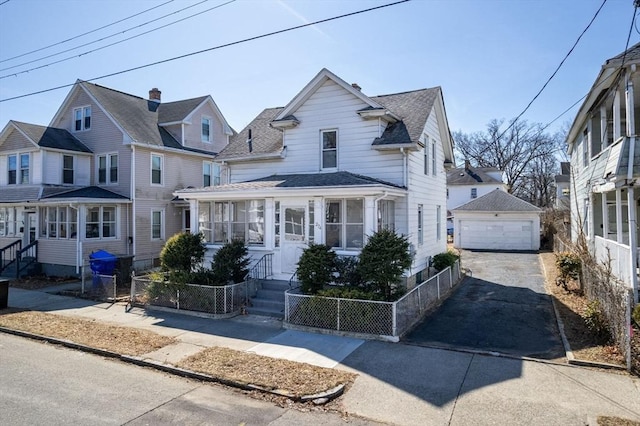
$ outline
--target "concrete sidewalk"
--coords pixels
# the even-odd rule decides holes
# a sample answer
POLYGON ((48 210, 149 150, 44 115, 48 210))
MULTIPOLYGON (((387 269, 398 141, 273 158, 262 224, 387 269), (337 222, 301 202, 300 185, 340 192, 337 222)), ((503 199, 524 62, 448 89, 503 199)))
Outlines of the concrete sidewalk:
POLYGON ((147 359, 170 364, 210 346, 219 346, 355 372, 360 376, 341 399, 344 411, 380 422, 407 425, 481 425, 485 424, 574 425, 594 424, 598 415, 617 416, 640 421, 640 380, 623 374, 526 360, 513 359, 422 347, 284 330, 280 321, 258 316, 241 316, 225 320, 215 320, 161 311, 146 311, 137 307, 128 312, 123 305, 104 304, 52 294, 58 290, 32 291, 10 288, 9 306, 93 319, 133 327, 148 329, 161 334, 176 337, 179 343, 142 356, 147 359))

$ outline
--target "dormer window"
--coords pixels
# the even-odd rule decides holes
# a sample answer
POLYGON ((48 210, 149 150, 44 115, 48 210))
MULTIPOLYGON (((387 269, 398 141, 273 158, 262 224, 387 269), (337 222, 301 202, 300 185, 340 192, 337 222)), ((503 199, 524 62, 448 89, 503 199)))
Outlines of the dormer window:
POLYGON ((202 117, 201 124, 201 141, 204 142, 211 142, 211 119, 207 117, 202 117))
POLYGON ((74 131, 83 131, 91 129, 91 106, 86 106, 84 107, 76 108, 73 110, 74 120, 74 131))
POLYGON ((322 159, 321 157, 322 165, 321 169, 333 169, 337 168, 337 130, 321 130, 322 154, 322 159))

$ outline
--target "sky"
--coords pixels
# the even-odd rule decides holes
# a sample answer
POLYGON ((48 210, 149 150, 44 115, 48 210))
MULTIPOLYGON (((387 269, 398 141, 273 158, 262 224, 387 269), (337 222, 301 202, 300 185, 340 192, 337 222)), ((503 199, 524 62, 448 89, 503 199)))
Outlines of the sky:
MULTIPOLYGON (((508 120, 519 115, 555 70, 600 7, 603 0, 415 0, 226 47, 93 81, 98 84, 145 98, 152 87, 161 89, 163 103, 210 94, 232 127, 241 131, 263 108, 284 106, 324 67, 350 83, 359 83, 365 95, 374 96, 438 86, 442 87, 450 130, 470 133, 484 130, 491 119, 508 120)), ((106 75, 292 27, 393 2, 395 0, 235 0, 79 0, 0 0, 0 129, 10 120, 48 125, 68 93, 70 87, 13 100, 6 99, 106 75), (14 58, 37 49, 43 50, 14 58)), ((633 0, 607 0, 601 11, 560 70, 522 118, 532 123, 548 124, 589 91, 605 60, 624 51, 634 12, 633 0)), ((573 119, 580 103, 548 127, 548 132, 556 132, 573 119)), ((629 47, 640 40, 639 23, 632 31, 629 47)))

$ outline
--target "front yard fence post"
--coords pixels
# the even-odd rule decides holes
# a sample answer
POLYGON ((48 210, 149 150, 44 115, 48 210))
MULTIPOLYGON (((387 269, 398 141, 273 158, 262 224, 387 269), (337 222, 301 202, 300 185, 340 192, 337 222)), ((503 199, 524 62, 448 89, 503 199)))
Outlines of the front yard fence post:
POLYGON ((340 331, 340 300, 342 300, 338 298, 337 301, 337 331, 340 331))
POLYGON ((176 290, 176 309, 180 310, 180 290, 176 290))
POLYGON ((393 301, 392 308, 392 336, 396 336, 398 335, 397 330, 397 303, 393 301))
POLYGON ((437 291, 437 295, 438 301, 440 298, 440 275, 437 275, 436 277, 437 291))
POLYGON ((633 294, 630 290, 627 294, 625 306, 625 342, 626 356, 627 370, 631 372, 631 326, 632 328, 631 319, 631 310, 634 305, 633 302, 633 294))

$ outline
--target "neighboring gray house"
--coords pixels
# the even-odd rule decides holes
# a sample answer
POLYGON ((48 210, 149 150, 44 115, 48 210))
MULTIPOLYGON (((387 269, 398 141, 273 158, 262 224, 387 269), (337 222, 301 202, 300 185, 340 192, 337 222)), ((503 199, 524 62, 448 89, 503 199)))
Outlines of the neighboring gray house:
POLYGON ((301 251, 311 242, 328 244, 340 255, 358 255, 370 234, 381 228, 390 228, 408 236, 415 257, 407 276, 410 284, 420 280, 431 256, 446 251, 446 171, 453 163, 453 147, 444 106, 442 91, 439 87, 374 97, 365 95, 358 85, 350 84, 324 68, 283 108, 267 108, 247 125, 215 159, 222 169, 223 186, 176 190, 177 197, 188 201, 192 212, 192 229, 205 234, 210 254, 231 238, 244 238, 254 260, 273 253, 273 277, 288 279, 295 273, 301 251))
MULTIPOLYGON (((152 89, 146 99, 87 82, 77 80, 48 127, 10 121, 0 133, 0 249, 13 245, 25 246, 37 240, 38 259, 45 273, 53 275, 78 275, 91 252, 101 249, 117 254, 133 255, 135 267, 144 268, 155 263, 167 238, 179 231, 189 229, 191 222, 188 206, 174 199, 173 192, 179 189, 219 183, 219 170, 213 162, 214 155, 225 147, 233 132, 210 96, 161 104, 159 89, 152 89)), ((4 249, 3 260, 10 260, 12 250, 4 249)))
POLYGON ((527 251, 540 249, 540 217, 541 209, 500 189, 496 189, 452 210, 455 231, 454 242, 455 248, 472 249, 503 250, 520 250, 527 251))
POLYGON ((638 301, 638 273, 639 257, 638 242, 640 231, 638 227, 640 195, 638 188, 640 180, 640 141, 638 137, 640 98, 635 89, 640 86, 640 42, 604 63, 591 89, 572 124, 567 137, 568 150, 571 160, 571 189, 576 193, 570 195, 571 209, 572 239, 577 239, 580 235, 584 236, 594 257, 610 266, 614 275, 634 290, 634 296, 638 301))
POLYGON ((569 210, 570 206, 570 196, 571 192, 570 187, 570 162, 561 162, 561 174, 555 175, 554 181, 556 188, 556 194, 554 207, 559 210, 569 210))

